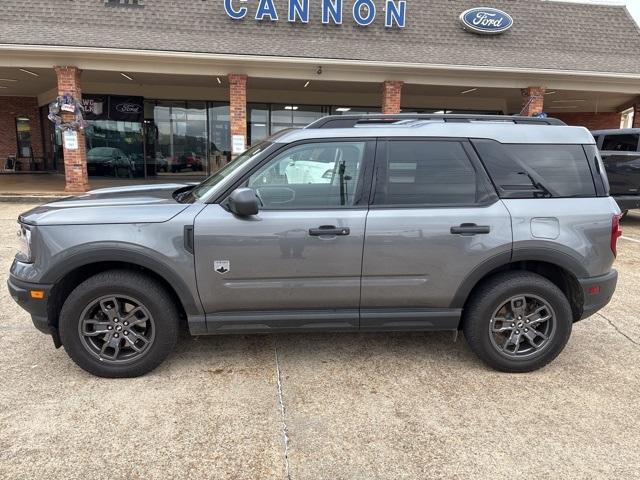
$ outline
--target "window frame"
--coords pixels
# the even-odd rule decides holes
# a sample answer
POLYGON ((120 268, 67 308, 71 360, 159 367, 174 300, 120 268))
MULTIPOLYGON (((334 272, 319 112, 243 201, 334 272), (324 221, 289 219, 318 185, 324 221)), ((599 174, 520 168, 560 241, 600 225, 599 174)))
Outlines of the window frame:
POLYGON ((376 137, 337 137, 335 138, 321 138, 307 139, 284 144, 272 151, 268 152, 264 158, 260 160, 248 170, 243 173, 228 189, 209 203, 216 203, 228 210, 226 203, 229 196, 234 190, 247 184, 250 177, 268 163, 289 150, 302 145, 312 144, 357 142, 365 144, 362 162, 361 173, 357 181, 353 204, 349 206, 321 206, 270 208, 259 207, 261 211, 287 211, 340 210, 365 210, 369 208, 369 201, 372 184, 374 163, 376 152, 376 137))
POLYGON ((467 138, 449 137, 431 137, 417 136, 403 137, 379 137, 377 144, 373 179, 369 196, 369 209, 426 209, 447 208, 451 209, 460 208, 483 208, 496 203, 499 199, 494 186, 490 180, 484 166, 467 138), (476 174, 476 186, 486 189, 486 200, 472 203, 450 203, 434 204, 430 203, 418 204, 373 204, 376 190, 383 184, 387 177, 386 172, 387 167, 386 161, 389 143, 395 141, 451 142, 460 144, 476 174))

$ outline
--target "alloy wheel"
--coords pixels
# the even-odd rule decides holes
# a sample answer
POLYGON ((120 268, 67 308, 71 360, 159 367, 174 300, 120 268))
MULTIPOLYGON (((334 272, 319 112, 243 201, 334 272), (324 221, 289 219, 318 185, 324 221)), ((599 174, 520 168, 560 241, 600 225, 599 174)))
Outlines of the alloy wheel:
POLYGON ((138 300, 128 296, 112 295, 101 297, 93 301, 83 310, 78 327, 78 331, 84 347, 101 361, 108 363, 127 363, 137 359, 147 353, 155 338, 155 324, 153 318, 145 306, 138 300))
POLYGON ((556 330, 556 318, 554 310, 545 300, 538 296, 530 294, 524 294, 511 297, 494 311, 489 326, 489 335, 492 344, 500 354, 510 358, 524 358, 532 356, 546 347, 550 342, 556 330))

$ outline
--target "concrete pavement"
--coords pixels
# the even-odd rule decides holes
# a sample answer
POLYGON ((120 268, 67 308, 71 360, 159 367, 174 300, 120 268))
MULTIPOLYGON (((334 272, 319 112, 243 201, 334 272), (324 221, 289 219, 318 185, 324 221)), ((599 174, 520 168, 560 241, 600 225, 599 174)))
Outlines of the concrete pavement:
POLYGON ((14 218, 28 206, 5 203, 0 207, 0 478, 192 479, 319 479, 530 478, 634 478, 640 470, 640 330, 638 314, 640 307, 640 242, 640 215, 631 216, 622 224, 626 238, 619 242, 619 287, 612 303, 600 314, 576 325, 570 342, 559 358, 541 371, 520 375, 501 374, 488 369, 473 356, 462 337, 454 344, 449 334, 327 334, 260 336, 182 337, 174 354, 153 373, 138 379, 107 380, 90 376, 72 363, 63 350, 55 350, 50 339, 34 330, 27 315, 10 298, 4 284, 14 250, 14 218))

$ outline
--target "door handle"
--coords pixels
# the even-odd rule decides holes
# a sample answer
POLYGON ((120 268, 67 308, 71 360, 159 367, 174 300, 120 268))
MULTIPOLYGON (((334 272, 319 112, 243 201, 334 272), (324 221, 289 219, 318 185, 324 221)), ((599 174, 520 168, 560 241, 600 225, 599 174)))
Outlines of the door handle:
POLYGON ((341 236, 350 235, 350 227, 343 227, 337 228, 332 225, 324 225, 317 228, 313 228, 309 229, 309 235, 314 236, 321 236, 326 235, 341 236))
POLYGON ((453 226, 449 229, 451 234, 467 235, 486 234, 490 233, 490 226, 486 225, 478 225, 474 223, 464 223, 458 226, 453 226))

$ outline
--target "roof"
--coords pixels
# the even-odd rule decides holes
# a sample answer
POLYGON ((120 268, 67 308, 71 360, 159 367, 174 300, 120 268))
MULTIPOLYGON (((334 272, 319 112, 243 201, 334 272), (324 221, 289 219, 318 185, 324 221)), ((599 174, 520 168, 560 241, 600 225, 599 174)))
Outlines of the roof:
POLYGON ((279 22, 258 22, 252 19, 259 0, 233 4, 248 6, 250 14, 243 21, 232 20, 225 14, 222 1, 184 0, 138 0, 143 6, 112 6, 101 0, 5 0, 0 15, 0 43, 9 44, 81 46, 132 49, 375 61, 440 65, 482 66, 626 73, 640 73, 640 32, 624 7, 619 6, 550 2, 538 0, 493 0, 488 3, 509 13, 514 19, 514 28, 500 35, 486 36, 465 32, 458 21, 459 14, 470 7, 480 6, 485 2, 465 0, 413 0, 407 3, 407 26, 403 29, 384 27, 382 14, 383 0, 375 0, 379 15, 369 27, 358 27, 351 18, 353 0, 344 0, 343 25, 323 25, 320 20, 320 0, 310 0, 311 20, 308 24, 286 22, 287 0, 274 0, 280 16, 279 22))
POLYGON ((496 121, 486 121, 474 123, 446 123, 438 121, 423 120, 414 122, 410 124, 398 124, 344 128, 295 129, 281 135, 274 139, 275 143, 290 143, 302 140, 317 139, 352 138, 401 137, 467 138, 487 139, 509 144, 596 144, 592 135, 585 127, 579 127, 548 125, 515 124, 496 121))

